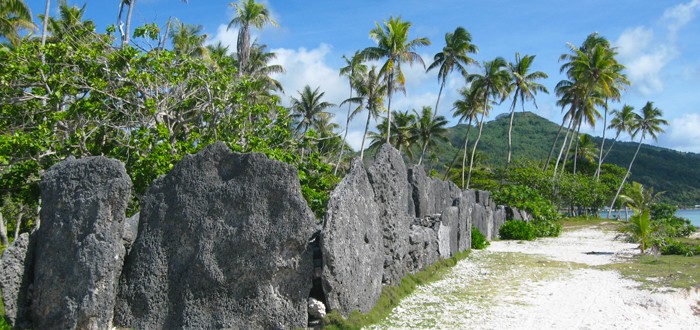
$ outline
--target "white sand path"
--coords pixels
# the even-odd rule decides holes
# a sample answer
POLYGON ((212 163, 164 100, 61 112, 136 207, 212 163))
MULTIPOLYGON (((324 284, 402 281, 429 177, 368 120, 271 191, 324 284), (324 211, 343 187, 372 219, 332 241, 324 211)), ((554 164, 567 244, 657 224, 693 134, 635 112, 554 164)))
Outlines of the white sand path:
POLYGON ((403 300, 388 319, 371 329, 644 329, 700 329, 700 290, 655 290, 641 289, 638 282, 622 278, 617 272, 593 269, 589 266, 611 263, 636 253, 636 245, 614 240, 616 234, 588 228, 564 233, 558 238, 542 239, 532 242, 498 241, 483 251, 476 251, 457 265, 441 280, 419 288, 415 293, 403 300))

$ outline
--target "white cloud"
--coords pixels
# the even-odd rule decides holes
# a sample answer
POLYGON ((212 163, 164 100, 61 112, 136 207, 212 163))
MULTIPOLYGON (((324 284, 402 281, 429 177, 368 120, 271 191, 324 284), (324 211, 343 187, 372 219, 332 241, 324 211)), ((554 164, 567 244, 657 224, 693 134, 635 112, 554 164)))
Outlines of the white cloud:
POLYGON ((227 24, 222 24, 217 27, 216 34, 211 38, 207 42, 207 44, 216 44, 220 41, 224 46, 228 46, 229 53, 236 53, 236 45, 237 41, 238 29, 233 27, 227 30, 227 24))
POLYGON ((667 131, 660 136, 660 144, 676 150, 690 152, 700 153, 700 114, 694 113, 687 113, 682 116, 671 121, 670 125, 667 127, 667 131))
POLYGON ((653 40, 654 36, 654 32, 650 29, 642 26, 637 27, 625 30, 620 36, 616 42, 616 46, 620 56, 623 58, 633 58, 646 51, 653 40))
POLYGON ((675 39, 676 33, 694 19, 698 11, 700 11, 700 0, 692 0, 692 1, 669 8, 664 13, 662 17, 662 21, 666 26, 669 32, 669 38, 675 39))
POLYGON ((635 87, 644 95, 651 95, 663 91, 664 87, 664 82, 662 76, 663 69, 673 60, 678 56, 678 52, 673 49, 661 46, 656 48, 653 52, 643 54, 627 62, 626 65, 629 73, 629 77, 635 87))

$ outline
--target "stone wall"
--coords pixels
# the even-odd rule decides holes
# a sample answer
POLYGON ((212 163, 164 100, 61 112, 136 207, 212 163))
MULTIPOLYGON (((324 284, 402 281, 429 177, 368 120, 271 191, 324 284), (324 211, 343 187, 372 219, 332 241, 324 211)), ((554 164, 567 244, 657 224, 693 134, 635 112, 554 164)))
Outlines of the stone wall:
POLYGON ((419 272, 441 258, 448 258, 470 247, 472 226, 476 226, 490 239, 496 236, 498 228, 508 219, 527 219, 527 215, 517 210, 495 205, 486 191, 461 190, 452 183, 429 178, 420 166, 406 167, 398 151, 385 144, 367 168, 356 159, 347 175, 332 193, 320 228, 302 196, 296 169, 260 154, 234 154, 222 144, 215 144, 182 160, 170 173, 156 180, 141 199, 141 213, 127 219, 124 214, 132 185, 121 163, 101 157, 65 161, 51 168, 42 180, 42 227, 30 235, 22 235, 5 252, 0 260, 0 282, 8 320, 16 328, 107 329, 113 326, 138 329, 193 328, 254 328, 277 329, 301 328, 326 310, 336 310, 345 316, 356 310, 367 313, 376 303, 384 285, 397 285, 406 274, 419 272))

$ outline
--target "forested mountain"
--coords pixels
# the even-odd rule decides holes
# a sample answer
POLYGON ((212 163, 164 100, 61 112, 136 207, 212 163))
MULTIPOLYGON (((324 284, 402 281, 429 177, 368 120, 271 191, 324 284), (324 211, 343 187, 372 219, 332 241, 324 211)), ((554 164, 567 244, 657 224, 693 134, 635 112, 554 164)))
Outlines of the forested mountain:
MULTIPOLYGON (((700 204, 700 154, 679 152, 674 150, 643 144, 633 167, 630 182, 635 181, 654 188, 654 191, 664 191, 662 199, 683 206, 689 206, 700 204)), ((531 112, 516 113, 513 129, 513 156, 515 160, 524 158, 543 163, 547 158, 560 126, 531 112)), ((477 150, 480 161, 493 167, 501 167, 505 165, 507 154, 507 135, 509 116, 502 115, 493 120, 484 124, 484 130, 477 150)), ((448 129, 447 136, 450 143, 441 143, 438 155, 441 163, 449 163, 456 153, 461 153, 467 126, 461 124, 448 129)), ((637 142, 627 142, 617 141, 605 161, 626 168, 637 147, 637 142)), ((470 142, 476 138, 476 129, 470 131, 470 142)), ((606 138, 605 151, 613 141, 606 138)), ((599 148, 600 138, 595 136, 594 140, 599 148)), ((552 157, 556 158, 560 141, 552 157)))

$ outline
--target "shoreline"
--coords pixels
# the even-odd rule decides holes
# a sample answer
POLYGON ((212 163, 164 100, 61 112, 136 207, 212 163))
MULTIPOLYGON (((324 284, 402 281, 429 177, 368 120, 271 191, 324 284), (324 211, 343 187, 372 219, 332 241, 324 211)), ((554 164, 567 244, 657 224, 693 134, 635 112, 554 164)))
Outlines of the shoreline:
POLYGON ((700 329, 700 289, 643 288, 641 283, 624 277, 616 271, 599 269, 598 267, 632 258, 637 252, 637 245, 616 240, 614 232, 595 226, 566 230, 557 238, 545 238, 527 242, 515 241, 494 241, 487 249, 473 251, 469 257, 459 263, 443 279, 420 288, 412 295, 403 300, 386 320, 370 329, 438 328, 449 329, 469 328, 492 329, 514 328, 519 329, 537 328, 552 329, 572 328, 577 329, 628 329, 651 328, 700 329))

